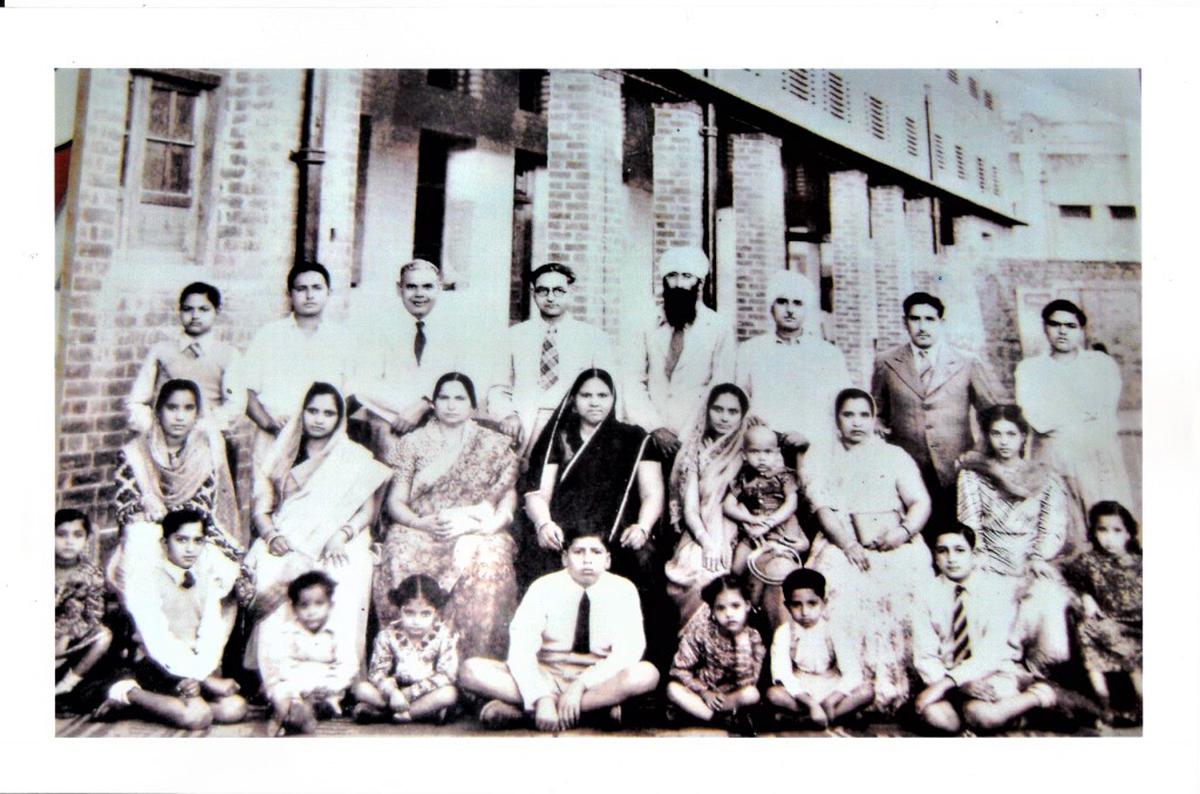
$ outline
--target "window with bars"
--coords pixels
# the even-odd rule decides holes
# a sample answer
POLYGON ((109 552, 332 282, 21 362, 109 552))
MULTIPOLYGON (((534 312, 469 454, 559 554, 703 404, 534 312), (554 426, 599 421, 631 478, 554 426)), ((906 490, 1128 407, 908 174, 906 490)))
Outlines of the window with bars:
POLYGON ((909 155, 916 157, 919 153, 919 141, 915 119, 906 116, 905 121, 906 150, 909 155))
POLYGON ((968 92, 972 98, 978 99, 979 95, 979 89, 977 81, 974 77, 968 77, 968 92))
POLYGON ((1090 205, 1059 205, 1059 209, 1060 217, 1064 218, 1083 219, 1091 219, 1092 215, 1092 209, 1090 205))
POLYGON ((990 110, 994 110, 994 99, 992 93, 989 91, 983 91, 983 103, 986 109, 990 110))
POLYGON ((998 168, 996 166, 992 166, 992 191, 994 195, 999 196, 1001 191, 998 168))
POLYGON ((868 96, 868 112, 869 126, 872 136, 880 140, 887 140, 887 109, 885 103, 877 97, 872 96, 868 96))
POLYGON ((983 158, 976 157, 977 177, 979 188, 982 192, 986 190, 986 173, 985 164, 983 158))
POLYGON ((123 211, 122 242, 127 248, 177 252, 187 261, 197 257, 202 212, 200 187, 206 180, 205 153, 211 150, 210 94, 220 85, 220 77, 209 73, 183 70, 155 70, 133 69, 130 73, 120 173, 123 211))
POLYGON ((955 145, 956 172, 959 179, 966 179, 965 154, 962 145, 955 145))
POLYGON ((1115 220, 1134 220, 1137 216, 1135 207, 1128 205, 1109 205, 1110 217, 1115 220))
POLYGON ((945 170, 946 165, 945 160, 944 142, 941 135, 935 133, 934 138, 934 155, 936 166, 938 170, 945 170))
POLYGON ((835 72, 826 72, 825 89, 825 109, 833 117, 843 121, 850 121, 850 108, 848 100, 849 93, 845 78, 835 72))
POLYGON ((545 114, 548 108, 549 98, 549 72, 545 70, 534 70, 525 69, 519 70, 518 79, 518 109, 537 114, 545 114))
POLYGON ((427 73, 427 84, 434 87, 461 93, 468 93, 469 87, 469 70, 463 69, 429 69, 427 73))
POLYGON ((807 103, 815 103, 816 99, 812 70, 806 69, 792 69, 783 71, 782 80, 783 88, 786 92, 807 103))
POLYGON ((958 70, 950 69, 946 71, 947 77, 951 83, 958 84, 959 82, 959 75, 958 70))

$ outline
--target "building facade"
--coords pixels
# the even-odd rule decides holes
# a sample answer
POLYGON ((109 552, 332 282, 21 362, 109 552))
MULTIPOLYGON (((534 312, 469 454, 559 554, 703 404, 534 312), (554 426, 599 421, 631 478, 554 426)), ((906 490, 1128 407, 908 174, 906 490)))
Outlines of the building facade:
MULTIPOLYGON (((844 351, 854 380, 865 385, 876 352, 905 339, 899 300, 912 289, 928 289, 946 301, 948 331, 955 342, 985 353, 1010 388, 1012 367, 1040 342, 1023 317, 1045 295, 1076 297, 1089 309, 1117 295, 1123 306, 1139 304, 1136 191, 1102 196, 1060 190, 1062 170, 1074 167, 1056 126, 1019 131, 1020 98, 997 90, 987 72, 958 71, 320 70, 121 70, 82 71, 75 87, 74 131, 60 255, 57 502, 90 510, 101 525, 108 521, 114 454, 128 436, 121 402, 149 345, 174 330, 176 294, 188 281, 210 280, 225 294, 217 335, 243 348, 259 326, 286 313, 285 273, 298 257, 317 258, 333 273, 333 315, 358 320, 396 309, 394 284, 399 264, 418 256, 440 264, 454 300, 471 314, 470 332, 488 340, 529 313, 524 274, 543 261, 565 261, 580 275, 573 312, 626 344, 654 311, 658 255, 675 244, 702 245, 714 263, 704 298, 735 325, 740 340, 769 328, 764 284, 776 269, 796 269, 820 286, 827 336, 844 351), (1083 205, 1134 208, 1133 219, 1113 214, 1110 237, 1072 236, 1044 207, 1083 205)), ((1140 409, 1140 317, 1100 312, 1092 332, 1120 361, 1127 386, 1122 408, 1140 409)), ((1122 141, 1104 143, 1119 159, 1122 141)))

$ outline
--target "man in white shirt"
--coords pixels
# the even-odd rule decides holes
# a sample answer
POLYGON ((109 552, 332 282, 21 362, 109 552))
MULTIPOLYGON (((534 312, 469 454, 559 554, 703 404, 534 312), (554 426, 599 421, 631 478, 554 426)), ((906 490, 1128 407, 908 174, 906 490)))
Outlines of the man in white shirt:
POLYGON ((244 355, 240 371, 246 392, 247 414, 258 428, 253 454, 256 461, 261 459, 280 430, 301 408, 300 404, 311 384, 318 381, 332 384, 344 394, 352 369, 348 362, 354 349, 353 339, 343 327, 323 317, 331 289, 328 270, 318 263, 309 262, 295 265, 289 273, 287 282, 292 311, 288 317, 265 324, 258 332, 244 355))
POLYGON ((834 415, 834 403, 838 393, 852 384, 843 354, 835 345, 823 339, 821 333, 819 296, 811 281, 795 271, 780 271, 773 275, 767 286, 766 294, 775 329, 743 342, 738 348, 736 381, 750 397, 754 413, 780 435, 788 466, 797 466, 795 455, 804 451, 812 444, 829 445, 835 441, 837 430, 834 415))
POLYGON ((917 595, 912 621, 914 666, 926 686, 916 698, 915 709, 920 719, 936 730, 958 734, 964 721, 973 728, 994 728, 1031 708, 1052 706, 1055 696, 1049 685, 1021 679, 1014 664, 1014 650, 1010 642, 1017 617, 1017 603, 1012 586, 985 571, 974 571, 975 532, 964 525, 954 525, 936 534, 934 556, 939 574, 931 586, 917 595))
POLYGON ((189 509, 170 512, 162 520, 163 556, 146 570, 130 573, 122 597, 141 641, 133 667, 133 677, 114 683, 102 708, 106 713, 132 704, 165 722, 189 730, 202 730, 214 722, 237 722, 244 718, 248 708, 233 679, 220 677, 218 669, 228 635, 229 623, 222 616, 222 598, 230 598, 229 584, 205 574, 198 564, 205 542, 202 515, 189 509))
POLYGON ((467 328, 455 326, 454 319, 440 301, 443 291, 442 273, 431 261, 416 259, 401 265, 396 286, 404 312, 394 311, 386 325, 362 330, 359 342, 359 360, 355 382, 355 397, 368 413, 372 428, 372 444, 377 456, 381 456, 404 434, 415 428, 432 409, 431 396, 437 379, 449 371, 463 372, 481 387, 480 349, 487 349, 486 341, 472 337, 467 328))
POLYGON ((508 329, 502 348, 499 381, 488 394, 488 409, 492 417, 500 421, 502 430, 518 440, 523 458, 581 371, 593 367, 612 372, 615 360, 609 338, 601 329, 573 318, 570 312, 576 277, 568 266, 553 261, 536 268, 529 277, 537 313, 527 320, 508 329))
POLYGON ((632 582, 609 572, 611 558, 599 534, 583 533, 574 535, 563 553, 564 570, 541 577, 530 586, 510 623, 510 643, 507 663, 485 658, 466 659, 459 670, 459 686, 490 699, 479 715, 486 726, 497 727, 519 720, 524 712, 532 712, 536 727, 543 731, 567 730, 577 725, 582 712, 619 706, 625 700, 654 690, 660 675, 652 664, 641 659, 646 646, 638 593, 632 582))
POLYGON ((630 364, 627 412, 630 421, 649 431, 665 457, 678 451, 680 431, 695 421, 710 389, 719 383, 732 381, 735 373, 735 340, 731 321, 704 306, 699 299, 701 286, 709 271, 709 262, 703 251, 693 247, 672 247, 658 260, 663 279, 663 313, 657 323, 642 334, 630 364))

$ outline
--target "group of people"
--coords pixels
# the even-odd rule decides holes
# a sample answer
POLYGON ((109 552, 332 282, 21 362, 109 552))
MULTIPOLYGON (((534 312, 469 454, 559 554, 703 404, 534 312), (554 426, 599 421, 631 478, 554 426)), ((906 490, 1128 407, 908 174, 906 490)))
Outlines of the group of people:
POLYGON ((528 278, 536 315, 491 344, 459 332, 439 312, 440 272, 422 259, 401 266, 397 287, 402 310, 363 337, 324 318, 331 277, 319 263, 299 264, 287 276, 291 314, 261 329, 244 355, 212 338, 221 295, 211 284, 191 283, 179 296, 181 334, 152 348, 128 397, 132 440, 118 453, 114 503, 120 542, 102 569, 89 556, 90 518, 70 508, 56 514, 56 696, 61 709, 86 709, 105 719, 133 713, 190 729, 244 719, 251 688, 270 706, 272 732, 311 732, 320 719, 444 722, 469 711, 492 728, 526 722, 542 730, 565 730, 581 723, 715 723, 745 735, 763 715, 785 726, 823 727, 872 714, 905 714, 932 731, 995 730, 1029 713, 1088 703, 1090 719, 1110 717, 1110 684, 1123 673, 1140 700, 1141 570, 1138 530, 1115 431, 1120 376, 1112 358, 1084 347, 1085 314, 1069 301, 1053 300, 1042 313, 1051 351, 1017 366, 1016 404, 1006 403, 982 360, 942 339, 944 307, 936 296, 914 292, 902 305, 911 342, 879 356, 869 390, 854 387, 840 350, 821 336, 818 298, 810 281, 791 271, 776 273, 767 290, 774 330, 736 345, 731 323, 698 300, 709 262, 698 249, 676 247, 661 256, 662 316, 619 358, 602 330, 570 317, 575 273, 557 262, 540 266, 528 278), (251 494, 235 488, 235 428, 243 415, 253 424, 251 494))

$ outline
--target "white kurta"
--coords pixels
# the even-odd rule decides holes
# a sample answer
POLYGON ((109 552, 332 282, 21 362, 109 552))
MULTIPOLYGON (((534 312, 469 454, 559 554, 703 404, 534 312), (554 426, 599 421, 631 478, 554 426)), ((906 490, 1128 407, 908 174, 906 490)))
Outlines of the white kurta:
POLYGON ((732 381, 735 374, 735 342, 732 324, 729 319, 701 305, 697 307, 696 320, 685 329, 683 349, 671 378, 667 378, 665 367, 673 329, 662 319, 653 327, 642 333, 629 363, 627 412, 630 422, 650 431, 665 427, 678 434, 695 420, 710 389, 719 383, 732 381))
POLYGON ((1117 413, 1121 388, 1120 370, 1114 359, 1100 351, 1082 350, 1071 359, 1053 358, 1048 354, 1023 360, 1015 369, 1016 399, 1029 423, 1039 435, 1035 442, 1034 455, 1064 475, 1086 508, 1102 500, 1116 500, 1128 508, 1133 508, 1131 486, 1119 444, 1117 413))
POLYGON ((260 402, 274 418, 282 422, 287 420, 301 403, 306 392, 314 381, 328 382, 344 393, 352 368, 349 363, 354 349, 354 340, 343 326, 326 319, 310 334, 301 329, 292 315, 285 318, 268 323, 258 331, 246 352, 239 368, 241 385, 255 392, 260 402))
POLYGON ((852 384, 843 354, 835 345, 811 334, 806 334, 791 342, 782 340, 773 333, 766 333, 743 342, 737 349, 736 381, 751 398, 752 411, 776 432, 802 434, 814 445, 828 446, 836 440, 836 424, 834 416, 834 403, 838 393, 852 384))

